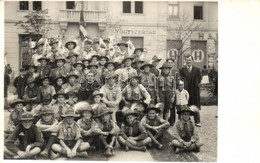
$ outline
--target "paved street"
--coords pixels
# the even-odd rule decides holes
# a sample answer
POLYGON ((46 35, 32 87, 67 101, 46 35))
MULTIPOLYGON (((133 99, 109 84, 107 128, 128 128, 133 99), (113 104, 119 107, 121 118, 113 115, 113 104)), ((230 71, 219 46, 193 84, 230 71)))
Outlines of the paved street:
MULTIPOLYGON (((200 152, 196 153, 184 153, 174 154, 168 144, 171 139, 169 132, 170 132, 172 127, 170 128, 168 133, 165 134, 163 142, 164 146, 162 150, 152 149, 148 149, 148 152, 130 151, 126 152, 117 145, 115 148, 115 156, 109 158, 103 157, 103 153, 90 151, 88 160, 105 161, 122 161, 120 160, 129 161, 187 161, 194 161, 213 162, 217 160, 217 116, 217 106, 203 106, 201 112, 201 122, 202 126, 201 128, 197 128, 201 141, 204 142, 204 146, 202 147, 200 152)), ((8 118, 11 113, 6 110, 4 115, 5 119, 5 128, 7 125, 8 118)), ((15 96, 10 95, 9 98, 10 99, 14 98, 15 96)), ((67 158, 59 158, 59 160, 64 160, 67 158)))

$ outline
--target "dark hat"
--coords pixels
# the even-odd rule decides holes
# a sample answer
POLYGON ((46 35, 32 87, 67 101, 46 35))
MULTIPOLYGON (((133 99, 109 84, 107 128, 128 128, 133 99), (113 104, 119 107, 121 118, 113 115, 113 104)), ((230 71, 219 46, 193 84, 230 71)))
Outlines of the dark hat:
POLYGON ((93 66, 97 68, 95 69, 98 69, 98 65, 96 64, 90 63, 92 64, 90 64, 86 67, 89 69, 93 66))
POLYGON ((194 112, 190 109, 191 108, 187 106, 183 106, 182 108, 181 106, 181 110, 177 111, 177 114, 181 114, 185 112, 189 112, 191 114, 189 115, 194 115, 194 112))
POLYGON ((156 61, 160 62, 162 60, 158 58, 157 55, 154 55, 152 58, 152 62, 156 61))
POLYGON ((93 41, 93 43, 99 43, 99 39, 98 38, 94 38, 93 41))
POLYGON ((106 69, 109 64, 113 64, 114 66, 115 67, 116 67, 116 63, 111 61, 109 61, 105 63, 104 66, 106 69))
POLYGON ((84 70, 85 66, 81 61, 77 61, 77 62, 73 64, 74 69, 77 65, 82 65, 82 66, 84 70))
POLYGON ((68 44, 71 43, 75 46, 74 47, 73 49, 75 49, 77 45, 78 44, 74 41, 70 41, 65 43, 65 46, 68 50, 68 44))
POLYGON ((136 117, 140 115, 136 112, 131 110, 132 109, 128 109, 123 112, 124 118, 125 120, 128 115, 132 115, 136 117))
POLYGON ((109 58, 105 56, 100 56, 99 60, 101 60, 101 58, 105 58, 107 63, 109 60, 109 58))
POLYGON ((159 108, 153 107, 149 107, 145 109, 144 112, 144 113, 148 113, 150 110, 154 110, 158 113, 162 112, 161 111, 159 108))
POLYGON ((28 64, 26 67, 26 68, 28 71, 30 67, 32 67, 37 70, 37 66, 36 66, 33 64, 28 64))
POLYGON ((66 98, 64 99, 68 99, 70 97, 63 91, 61 90, 59 91, 55 94, 53 96, 54 99, 56 100, 59 95, 62 95, 66 98))
POLYGON ((136 58, 132 64, 141 63, 142 63, 143 65, 144 61, 138 58, 137 59, 136 58))
POLYGON ((95 90, 92 95, 93 97, 97 95, 101 95, 99 96, 103 97, 103 93, 98 90, 95 90))
POLYGON ((94 113, 91 106, 90 106, 88 102, 84 101, 80 101, 82 102, 79 102, 75 104, 73 109, 75 110, 75 113, 80 114, 85 111, 88 111, 92 113, 93 115, 94 113))
POLYGON ((93 41, 91 39, 87 38, 83 41, 83 44, 88 43, 89 44, 93 44, 93 41))
POLYGON ((20 67, 20 72, 25 71, 26 71, 26 68, 22 67, 21 69, 20 67))
POLYGON ((64 76, 58 76, 55 78, 55 82, 56 84, 58 79, 62 79, 64 82, 65 84, 67 82, 67 78, 64 76))
POLYGON ((30 120, 33 121, 34 119, 34 118, 33 114, 28 112, 25 112, 21 114, 19 120, 22 121, 26 121, 30 120))
POLYGON ((99 59, 100 61, 100 56, 98 55, 94 55, 90 58, 91 62, 93 58, 96 57, 98 61, 99 59))
POLYGON ((86 58, 84 58, 81 60, 83 64, 84 62, 85 61, 91 62, 91 60, 86 58))
POLYGON ((112 111, 108 108, 106 107, 102 107, 100 112, 98 116, 97 114, 97 118, 99 118, 105 114, 111 114, 114 112, 112 111))
POLYGON ((55 38, 50 38, 49 42, 50 40, 49 45, 51 45, 59 42, 59 40, 55 38))
POLYGON ((129 74, 127 81, 130 82, 130 80, 134 78, 140 81, 140 76, 139 76, 135 74, 129 74))
POLYGON ((47 105, 45 105, 41 110, 39 114, 41 115, 50 114, 54 114, 54 112, 52 108, 47 105))
POLYGON ((118 75, 112 73, 108 73, 105 77, 107 79, 111 79, 112 78, 117 79, 118 77, 118 75))
POLYGON ((73 77, 78 78, 78 75, 76 74, 72 71, 68 74, 67 78, 68 80, 71 76, 75 76, 73 77))
POLYGON ((120 46, 122 45, 126 47, 128 47, 128 44, 124 41, 122 40, 115 45, 120 46))
POLYGON ((24 101, 20 99, 14 99, 16 100, 12 100, 14 101, 9 105, 14 108, 17 104, 21 103, 25 106, 27 103, 24 101))
POLYGON ((140 47, 136 47, 133 54, 135 54, 137 50, 140 50, 142 53, 144 49, 140 47))
POLYGON ((55 63, 56 62, 59 60, 64 61, 62 62, 66 63, 66 59, 63 57, 58 57, 55 59, 55 63))
POLYGON ((167 63, 169 60, 173 60, 171 61, 175 62, 175 59, 172 57, 168 58, 166 60, 167 63))
POLYGON ((126 60, 130 59, 132 61, 135 59, 132 57, 125 57, 122 62, 123 64, 126 60))
POLYGON ((104 38, 103 40, 104 42, 108 42, 109 43, 110 42, 110 38, 106 37, 108 38, 104 38))
POLYGON ((34 79, 36 78, 31 77, 27 79, 27 85, 29 85, 30 83, 34 83, 38 82, 34 79))
POLYGON ((43 80, 48 79, 50 83, 52 80, 53 79, 49 76, 45 76, 40 79, 40 83, 44 82, 43 81, 43 80))
POLYGON ((162 63, 164 64, 158 69, 168 68, 171 69, 172 67, 172 65, 170 63, 166 62, 162 63))
POLYGON ((74 56, 78 57, 78 53, 77 55, 76 53, 71 51, 72 52, 69 52, 68 56, 66 58, 68 59, 72 57, 73 56, 74 56))
POLYGON ((74 109, 70 108, 68 108, 65 113, 66 114, 62 114, 61 117, 80 117, 80 114, 75 114, 74 109))
POLYGON ((140 68, 142 71, 146 65, 147 66, 151 68, 153 67, 153 65, 149 63, 145 62, 147 63, 144 63, 140 68))
POLYGON ((42 57, 40 58, 36 61, 41 62, 42 60, 46 60, 48 63, 50 60, 50 59, 46 57, 42 57))

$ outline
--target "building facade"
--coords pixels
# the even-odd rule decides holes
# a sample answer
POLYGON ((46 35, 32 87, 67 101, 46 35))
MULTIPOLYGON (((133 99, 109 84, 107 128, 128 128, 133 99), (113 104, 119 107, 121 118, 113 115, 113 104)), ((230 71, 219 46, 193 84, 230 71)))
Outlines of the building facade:
POLYGON ((181 54, 192 54, 197 66, 201 68, 205 65, 208 67, 213 67, 217 69, 218 43, 218 6, 217 2, 199 2, 149 1, 84 1, 83 4, 78 1, 10 1, 5 3, 5 49, 7 61, 17 73, 26 57, 22 57, 27 48, 23 48, 28 44, 27 34, 21 29, 17 29, 16 22, 22 20, 27 13, 37 9, 48 9, 48 14, 53 22, 52 26, 53 30, 49 31, 48 36, 62 36, 62 43, 73 40, 79 36, 79 25, 81 6, 84 10, 84 17, 86 24, 86 29, 88 33, 92 38, 114 36, 115 40, 131 40, 135 47, 142 46, 148 50, 147 56, 147 60, 151 59, 153 55, 156 55, 164 60, 169 57, 179 58, 179 67, 185 64, 181 54))

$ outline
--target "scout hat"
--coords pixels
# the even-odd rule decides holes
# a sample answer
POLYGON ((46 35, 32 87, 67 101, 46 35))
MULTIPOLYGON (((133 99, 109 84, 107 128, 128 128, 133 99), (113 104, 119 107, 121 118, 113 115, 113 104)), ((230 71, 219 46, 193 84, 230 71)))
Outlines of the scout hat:
POLYGON ((125 57, 122 61, 123 64, 126 60, 130 59, 132 61, 135 59, 132 57, 125 57))
POLYGON ((137 63, 142 63, 143 65, 144 61, 142 61, 142 60, 138 58, 137 60, 136 58, 132 64, 133 65, 137 63))
POLYGON ((52 108, 46 105, 41 109, 41 110, 39 114, 42 115, 50 114, 54 114, 54 113, 53 109, 50 109, 52 108))
POLYGON ((75 114, 74 109, 70 108, 68 108, 65 113, 66 114, 62 114, 61 117, 80 117, 80 114, 75 114))
POLYGON ((35 78, 31 77, 27 79, 27 85, 29 85, 31 83, 36 83, 36 82, 35 78))
POLYGON ((140 80, 140 76, 139 76, 136 74, 129 74, 127 81, 130 82, 130 80, 134 78, 138 80, 139 82, 140 80))
POLYGON ((26 68, 22 67, 21 69, 20 67, 20 72, 26 71, 26 68))
POLYGON ((157 55, 155 55, 153 56, 151 61, 153 62, 157 61, 160 62, 162 60, 158 58, 157 55))
POLYGON ((68 56, 66 58, 68 59, 72 57, 73 56, 74 56, 78 57, 78 53, 77 55, 76 53, 71 51, 72 52, 69 52, 68 56))
POLYGON ((150 110, 154 110, 158 113, 160 113, 161 112, 159 108, 155 107, 149 107, 145 109, 144 112, 144 113, 148 113, 150 110))
POLYGON ((112 73, 108 73, 105 77, 107 79, 111 79, 112 78, 117 79, 118 77, 118 75, 112 73))
POLYGON ((66 63, 66 59, 63 57, 58 57, 55 59, 55 63, 56 62, 60 60, 64 62, 65 63, 66 63))
POLYGON ((97 68, 95 69, 98 69, 98 65, 96 64, 90 63, 92 64, 90 64, 86 67, 89 69, 93 66, 97 68))
POLYGON ((34 119, 34 118, 33 114, 28 112, 25 112, 21 114, 19 120, 22 121, 26 121, 30 120, 33 121, 34 119))
POLYGON ((132 115, 136 117, 140 115, 136 112, 128 108, 129 109, 127 109, 123 112, 124 118, 125 120, 128 115, 132 115))
POLYGON ((109 60, 109 58, 105 56, 100 56, 99 60, 101 60, 101 58, 105 58, 107 63, 109 60))
POLYGON ((106 69, 109 64, 115 65, 113 66, 116 67, 117 66, 115 62, 109 61, 105 63, 104 66, 106 69))
POLYGON ((93 43, 98 43, 99 45, 99 39, 98 38, 94 38, 93 41, 93 43))
POLYGON ((16 99, 9 105, 14 108, 17 104, 21 103, 25 106, 27 103, 24 101, 20 99, 16 99))
POLYGON ((50 60, 50 59, 46 57, 42 57, 40 58, 36 61, 41 62, 42 60, 46 60, 48 63, 50 60))
POLYGON ((173 60, 171 61, 175 62, 175 59, 172 57, 168 58, 166 60, 167 63, 169 60, 173 60))
POLYGON ((84 62, 85 61, 91 62, 91 60, 86 58, 84 58, 81 60, 83 64, 84 62))
MULTIPOLYGON (((195 114, 194 113, 190 108, 191 107, 186 106, 184 107, 182 107, 180 111, 177 111, 177 114, 181 114, 185 112, 189 112, 191 116, 195 114)), ((193 107, 195 106, 190 106, 193 107)))
POLYGON ((64 76, 58 76, 55 78, 55 82, 56 84, 58 79, 62 79, 64 82, 65 84, 67 82, 67 78, 64 76))
POLYGON ((92 108, 89 103, 85 101, 80 101, 82 102, 79 102, 75 104, 73 109, 75 110, 75 113, 80 114, 85 111, 88 111, 92 113, 93 115, 94 113, 92 109, 92 108))
POLYGON ((144 110, 149 106, 145 103, 141 101, 137 102, 134 102, 131 107, 131 110, 134 110, 132 111, 136 110, 137 106, 138 105, 142 105, 144 108, 144 110))
POLYGON ((29 64, 26 66, 26 70, 29 70, 30 67, 35 68, 33 69, 37 70, 37 66, 36 66, 33 64, 29 64))
POLYGON ((52 80, 53 79, 49 76, 45 76, 40 79, 40 83, 44 82, 43 81, 43 80, 48 79, 50 83, 52 80))
POLYGON ((170 63, 166 62, 162 63, 164 64, 158 69, 168 68, 171 69, 172 67, 172 65, 170 63))
POLYGON ((128 47, 128 44, 124 41, 122 40, 115 45, 120 46, 122 45, 126 47, 128 47))
POLYGON ((108 38, 104 38, 103 41, 106 42, 110 43, 110 38, 106 37, 108 38))
POLYGON ((91 62, 93 58, 96 57, 98 61, 99 59, 100 61, 100 56, 98 55, 94 55, 90 58, 91 62))
POLYGON ((77 65, 81 65, 83 68, 84 70, 85 66, 82 62, 83 61, 78 61, 72 65, 74 66, 72 67, 76 68, 77 65))
POLYGON ((184 82, 181 80, 179 80, 177 84, 180 85, 184 85, 184 82))
POLYGON ((136 54, 136 51, 139 50, 142 52, 144 51, 144 48, 138 47, 136 47, 133 54, 136 54))
POLYGON ((68 80, 71 76, 75 76, 73 77, 78 78, 78 75, 71 71, 68 75, 67 78, 68 80))
POLYGON ((102 115, 107 114, 111 114, 114 112, 112 111, 108 108, 106 107, 102 107, 100 112, 97 116, 97 118, 100 118, 102 115))
POLYGON ((53 98, 56 100, 60 94, 61 95, 62 95, 66 98, 64 99, 68 99, 70 97, 63 91, 62 90, 58 91, 55 95, 54 93, 53 98))
POLYGON ((69 41, 65 43, 65 46, 68 50, 68 44, 72 43, 74 45, 73 49, 75 49, 75 48, 77 45, 78 44, 74 41, 69 41))
POLYGON ((49 42, 50 40, 49 44, 51 47, 51 45, 59 42, 59 40, 55 38, 50 38, 49 42))
POLYGON ((140 68, 142 71, 146 65, 147 66, 151 68, 153 67, 153 65, 147 62, 143 64, 140 68))
POLYGON ((94 99, 94 96, 99 95, 102 97, 103 97, 103 93, 98 90, 95 90, 92 95, 94 99))

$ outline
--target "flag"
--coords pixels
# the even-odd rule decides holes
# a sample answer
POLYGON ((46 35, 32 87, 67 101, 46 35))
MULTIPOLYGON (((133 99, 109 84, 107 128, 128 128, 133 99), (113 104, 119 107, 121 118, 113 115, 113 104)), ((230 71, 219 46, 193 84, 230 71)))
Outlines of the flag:
POLYGON ((100 38, 99 41, 100 47, 103 47, 101 48, 107 49, 107 47, 102 38, 100 38))
POLYGON ((127 41, 128 45, 128 52, 130 56, 134 53, 135 48, 133 44, 130 39, 127 41))
POLYGON ((87 38, 86 24, 84 20, 84 17, 83 6, 80 13, 79 31, 79 33, 81 40, 82 42, 86 36, 87 38))
POLYGON ((66 51, 64 45, 63 44, 60 36, 58 36, 59 42, 58 41, 58 46, 59 50, 63 53, 66 51))

